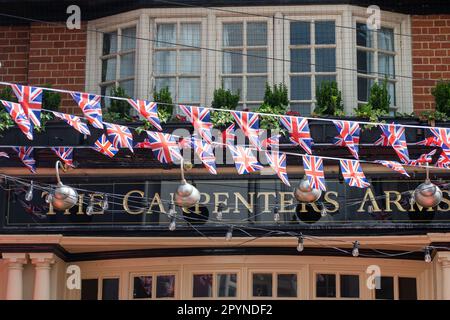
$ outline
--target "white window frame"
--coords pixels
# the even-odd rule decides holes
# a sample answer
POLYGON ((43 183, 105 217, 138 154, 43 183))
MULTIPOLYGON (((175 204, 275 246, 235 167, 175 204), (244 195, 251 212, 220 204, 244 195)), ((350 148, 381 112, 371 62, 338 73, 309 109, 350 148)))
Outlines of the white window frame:
POLYGON ((276 267, 274 272, 274 269, 261 269, 253 268, 249 270, 248 275, 248 292, 247 294, 249 299, 255 299, 259 300, 270 299, 295 300, 302 299, 302 288, 301 284, 303 279, 302 278, 302 272, 297 269, 291 269, 279 267, 276 267), (287 275, 295 274, 297 277, 297 297, 278 297, 278 275, 287 275), (272 274, 272 296, 253 296, 253 274, 272 274))
POLYGON ((204 270, 200 270, 192 271, 188 273, 189 277, 189 299, 204 300, 220 299, 227 300, 231 300, 240 299, 240 291, 241 283, 240 285, 241 278, 240 269, 206 269, 204 270), (218 297, 218 285, 217 276, 220 274, 236 274, 236 297, 218 297), (212 274, 212 297, 193 297, 194 281, 194 275, 204 275, 206 274, 212 274))
POLYGON ((313 112, 316 106, 316 76, 327 75, 335 75, 337 84, 339 89, 342 90, 342 48, 343 44, 342 37, 342 33, 337 30, 342 24, 342 16, 337 12, 336 14, 298 16, 287 16, 285 21, 284 30, 284 41, 285 45, 284 52, 284 82, 288 88, 290 104, 311 104, 311 113, 313 112), (315 72, 316 64, 315 49, 317 48, 335 48, 336 60, 336 72, 315 72), (291 100, 291 76, 311 76, 311 100, 291 100), (319 21, 335 21, 335 44, 316 44, 315 37, 315 22, 319 21), (306 45, 290 45, 290 23, 294 23, 297 22, 310 22, 310 44, 306 45), (291 49, 309 49, 311 56, 311 70, 308 72, 291 72, 291 49))
POLYGON ((312 289, 313 287, 312 297, 313 299, 322 300, 337 300, 335 299, 344 300, 358 300, 362 299, 363 291, 364 279, 364 274, 359 272, 351 271, 333 271, 327 270, 323 271, 319 270, 315 270, 312 274, 313 278, 313 284, 312 289), (317 274, 335 275, 336 283, 336 288, 335 286, 336 293, 336 297, 317 297, 317 274), (359 280, 359 297, 355 298, 341 297, 341 279, 340 279, 342 275, 358 276, 359 280))
MULTIPOLYGON (((407 271, 399 274, 398 272, 391 272, 383 273, 379 276, 382 277, 389 277, 393 278, 393 287, 394 291, 393 300, 399 300, 399 296, 400 292, 399 287, 399 278, 414 278, 416 281, 416 286, 417 300, 421 300, 421 290, 420 292, 421 286, 420 275, 416 273, 407 271)), ((371 298, 374 300, 385 300, 383 299, 376 299, 376 290, 372 290, 371 298)))
POLYGON ((177 288, 181 285, 178 282, 180 281, 179 277, 178 272, 162 271, 158 271, 154 270, 156 271, 131 272, 129 276, 129 282, 128 299, 131 300, 174 300, 178 299, 179 291, 181 291, 177 288), (146 277, 151 275, 152 281, 151 298, 133 298, 134 286, 134 277, 146 277), (157 295, 157 276, 174 276, 175 280, 174 297, 165 297, 159 298, 155 295, 157 295))
POLYGON ((230 77, 242 78, 242 89, 240 93, 240 99, 239 104, 246 108, 249 105, 258 105, 262 104, 263 100, 247 100, 247 78, 252 76, 257 77, 266 77, 269 84, 273 83, 273 35, 273 26, 272 19, 266 18, 245 18, 241 17, 221 17, 217 19, 217 39, 216 72, 217 76, 216 81, 216 88, 221 88, 223 78, 230 77), (242 73, 237 74, 223 74, 223 52, 220 50, 231 50, 233 49, 241 49, 243 54, 242 73), (255 46, 247 47, 247 24, 254 22, 267 22, 267 42, 266 46, 255 46), (238 47, 223 47, 223 25, 228 23, 243 23, 243 45, 238 47), (247 73, 247 62, 248 56, 246 56, 248 49, 266 49, 267 65, 267 73, 247 73))

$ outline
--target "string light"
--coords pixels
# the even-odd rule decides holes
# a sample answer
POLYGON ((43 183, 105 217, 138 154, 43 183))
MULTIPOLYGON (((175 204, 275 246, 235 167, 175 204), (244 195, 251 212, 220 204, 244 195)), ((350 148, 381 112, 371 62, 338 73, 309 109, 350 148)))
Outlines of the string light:
POLYGON ((431 263, 432 259, 430 249, 430 247, 426 247, 425 250, 424 257, 424 261, 427 263, 431 263))
POLYGON ((415 202, 415 200, 414 191, 410 191, 410 195, 409 202, 411 206, 414 206, 415 202))
POLYGON ((353 244, 352 255, 354 257, 358 257, 359 255, 359 241, 355 241, 353 244))
POLYGON ((216 218, 217 220, 222 221, 223 219, 223 204, 221 203, 219 203, 217 207, 217 211, 216 218))
POLYGON ((90 197, 89 203, 86 209, 86 215, 91 216, 93 214, 94 210, 94 197, 92 194, 90 197))
POLYGON ((105 211, 109 208, 108 197, 105 193, 104 198, 102 204, 102 210, 105 211))
POLYGON ((172 218, 176 216, 176 212, 175 205, 173 201, 172 199, 169 205, 169 209, 168 216, 172 218))
POLYGON ((322 203, 321 213, 321 217, 323 217, 327 216, 328 212, 327 214, 327 211, 326 207, 324 203, 322 203))
POLYGON ((233 226, 230 226, 226 234, 225 239, 227 241, 231 241, 233 236, 233 226))
POLYGON ((273 210, 274 212, 274 221, 277 223, 279 223, 281 219, 279 211, 279 207, 277 206, 275 206, 273 210))
POLYGON ((31 181, 30 184, 29 188, 25 195, 25 200, 29 202, 32 201, 33 197, 33 183, 35 182, 31 181))
POLYGON ((368 205, 368 213, 373 213, 374 211, 374 209, 372 205, 370 205, 372 204, 368 205))
POLYGON ((303 252, 304 248, 304 239, 302 235, 299 237, 298 238, 297 251, 299 252, 303 252))

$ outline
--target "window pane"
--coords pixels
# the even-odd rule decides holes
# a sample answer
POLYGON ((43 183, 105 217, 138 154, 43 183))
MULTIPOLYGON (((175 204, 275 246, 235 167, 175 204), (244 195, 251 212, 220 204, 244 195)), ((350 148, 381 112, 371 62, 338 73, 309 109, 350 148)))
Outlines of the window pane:
POLYGON ((336 70, 336 60, 335 49, 333 48, 321 48, 319 49, 315 49, 316 59, 315 65, 316 71, 317 72, 335 72, 336 70))
POLYGON ((291 95, 291 100, 311 100, 311 77, 309 76, 292 76, 291 79, 291 89, 290 87, 291 95))
POLYGON ((134 26, 133 28, 129 28, 125 29, 122 30, 121 45, 121 51, 131 50, 136 48, 136 29, 134 26))
POLYGON ((119 296, 119 279, 103 279, 102 292, 102 300, 118 300, 119 296))
POLYGON ((399 280, 399 300, 417 300, 417 288, 416 279, 414 278, 406 278, 400 277, 399 280))
POLYGON ((272 274, 253 274, 253 296, 258 297, 271 297, 272 295, 272 274))
POLYGON ((203 274, 199 275, 194 275, 193 278, 193 297, 212 297, 212 274, 203 274))
POLYGON ((378 299, 382 299, 393 300, 394 298, 394 282, 393 277, 381 277, 381 285, 380 289, 376 289, 375 292, 375 298, 378 299))
POLYGON ((106 59, 102 61, 102 82, 114 80, 116 79, 116 58, 112 58, 110 59, 106 59))
POLYGON ((170 47, 174 46, 174 43, 176 43, 176 25, 174 24, 158 24, 157 27, 157 36, 156 47, 170 47))
POLYGON ((357 72, 360 73, 369 74, 373 72, 373 65, 374 61, 372 52, 363 51, 358 49, 357 54, 357 72))
POLYGON ((179 102, 185 103, 188 102, 196 102, 200 100, 200 79, 198 78, 180 78, 179 81, 179 85, 178 98, 179 102))
POLYGON ((179 43, 186 45, 193 46, 197 46, 197 47, 201 45, 201 26, 199 23, 191 24, 184 23, 180 25, 180 36, 179 43))
POLYGON ((360 293, 359 292, 359 276, 357 275, 341 275, 340 278, 340 294, 342 298, 359 298, 360 293))
POLYGON ((155 73, 159 75, 160 74, 174 74, 176 71, 176 51, 157 51, 155 55, 155 73))
POLYGON ((223 46, 242 46, 243 44, 243 24, 241 23, 225 23, 227 24, 223 24, 223 46))
POLYGON ((125 81, 119 82, 119 86, 123 88, 126 94, 131 97, 134 97, 134 80, 127 80, 129 81, 125 81))
POLYGON ((316 22, 315 23, 315 40, 316 44, 335 44, 335 22, 333 21, 318 21, 316 22))
POLYGON ((96 279, 83 279, 81 283, 81 300, 98 300, 98 280, 96 279))
POLYGON ((290 106, 290 110, 298 112, 303 116, 307 116, 311 115, 311 104, 309 103, 291 103, 290 106))
POLYGON ((370 93, 370 89, 373 83, 373 79, 364 78, 362 77, 358 77, 357 83, 358 89, 357 87, 358 95, 358 101, 368 101, 369 93, 370 93))
POLYGON ((390 106, 395 106, 396 104, 396 96, 395 87, 395 83, 391 82, 389 82, 387 83, 387 87, 390 97, 390 106))
POLYGON ((358 23, 357 24, 357 31, 356 29, 357 35, 357 45, 360 46, 369 47, 373 47, 373 31, 369 30, 368 29, 366 24, 358 23))
POLYGON ((310 72, 311 70, 311 50, 309 49, 291 49, 291 58, 290 56, 291 64, 291 72, 310 72))
POLYGON ((151 298, 152 296, 152 277, 150 276, 142 276, 138 277, 134 277, 133 297, 134 299, 151 298))
POLYGON ((389 51, 394 51, 394 33, 392 29, 385 28, 381 28, 378 32, 378 49, 389 51))
POLYGON ((189 51, 183 50, 181 51, 180 52, 180 68, 179 72, 183 73, 194 74, 199 74, 201 70, 200 67, 200 51, 189 51))
POLYGON ((250 46, 263 46, 267 45, 267 23, 263 22, 251 22, 247 23, 247 45, 250 46))
POLYGON ((103 55, 105 55, 111 54, 117 52, 117 32, 113 32, 111 33, 105 33, 103 36, 103 51, 102 49, 103 55))
POLYGON ((290 44, 293 45, 306 45, 310 44, 310 22, 291 22, 290 25, 290 44))
POLYGON ((218 297, 236 297, 237 295, 237 275, 235 274, 218 274, 217 276, 218 290, 218 297))
POLYGON ((316 88, 320 87, 320 85, 324 82, 335 82, 336 80, 336 76, 332 75, 319 75, 315 77, 316 81, 316 88))
POLYGON ((157 280, 156 295, 157 298, 171 298, 175 297, 175 276, 173 275, 168 275, 166 276, 157 276, 157 280))
POLYGON ((227 50, 227 52, 224 52, 223 57, 223 73, 227 74, 236 73, 242 73, 243 69, 243 59, 242 50, 235 50, 231 51, 227 50))
POLYGON ((297 275, 295 274, 280 274, 278 275, 277 292, 277 296, 280 297, 297 297, 297 275))
POLYGON ((239 93, 240 95, 242 92, 242 77, 224 77, 223 80, 224 89, 232 91, 235 94, 239 93))
POLYGON ((267 83, 267 77, 248 77, 247 80, 247 101, 262 101, 264 96, 266 81, 267 83))
MULTIPOLYGON (((112 85, 102 86, 101 87, 101 95, 104 96, 106 95, 111 96, 111 92, 112 90, 115 86, 115 84, 110 84, 112 85)), ((110 107, 111 99, 109 98, 102 98, 101 105, 102 106, 106 108, 108 108, 110 107)))
POLYGON ((247 50, 247 72, 250 73, 266 73, 267 71, 267 54, 265 49, 263 50, 251 49, 253 50, 247 50))
POLYGON ((336 275, 332 274, 317 274, 316 277, 316 297, 336 297, 336 275))
POLYGON ((391 78, 395 78, 394 56, 390 55, 387 55, 380 53, 378 55, 378 70, 379 76, 385 77, 386 76, 391 78))
POLYGON ((128 54, 121 56, 120 77, 120 78, 133 77, 135 73, 135 55, 136 54, 132 53, 128 54))
POLYGON ((162 78, 156 78, 155 81, 156 90, 158 91, 166 87, 168 88, 171 94, 172 99, 175 100, 176 97, 175 96, 176 91, 175 88, 175 78, 171 78, 166 77, 162 78))

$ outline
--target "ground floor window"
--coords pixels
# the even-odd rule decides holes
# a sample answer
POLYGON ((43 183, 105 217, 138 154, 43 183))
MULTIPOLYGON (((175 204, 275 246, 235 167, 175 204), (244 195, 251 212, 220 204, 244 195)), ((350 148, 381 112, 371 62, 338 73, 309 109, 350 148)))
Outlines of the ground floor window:
POLYGON ((119 278, 105 278, 101 279, 83 279, 81 285, 81 300, 119 300, 119 278), (99 288, 101 288, 101 292, 99 292, 99 288))
POLYGON ((148 299, 175 298, 175 275, 157 274, 151 274, 149 275, 137 275, 133 276, 133 292, 132 299, 148 299))
POLYGON ((253 297, 262 297, 287 298, 294 298, 298 297, 298 282, 296 273, 261 273, 257 272, 252 274, 252 293, 253 297))
POLYGON ((237 297, 237 273, 203 273, 201 274, 194 274, 192 280, 193 280, 192 293, 192 297, 197 298, 233 298, 237 297))
POLYGON ((384 300, 417 300, 417 287, 416 278, 385 276, 380 277, 380 288, 375 291, 375 299, 384 300))

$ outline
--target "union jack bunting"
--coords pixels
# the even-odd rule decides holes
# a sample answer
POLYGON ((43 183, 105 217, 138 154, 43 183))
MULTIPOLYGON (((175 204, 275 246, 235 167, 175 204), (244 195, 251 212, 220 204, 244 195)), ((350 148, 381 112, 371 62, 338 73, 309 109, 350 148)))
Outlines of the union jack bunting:
POLYGON ((343 177, 346 182, 351 186, 361 188, 366 188, 370 186, 370 184, 364 174, 361 167, 359 162, 356 160, 340 160, 340 166, 343 177))
POLYGON ((288 116, 284 116, 279 119, 281 123, 289 132, 290 136, 290 140, 292 143, 301 147, 309 154, 312 154, 311 148, 313 144, 313 141, 310 135, 310 132, 308 122, 306 118, 288 116))
POLYGON ((92 148, 98 152, 99 152, 111 158, 115 156, 119 150, 110 142, 105 134, 103 134, 95 143, 93 147, 92 148))
POLYGON ((228 145, 232 155, 238 174, 245 174, 261 170, 264 167, 260 165, 250 149, 242 146, 234 146, 228 145))
POLYGON ((29 140, 33 140, 33 128, 30 122, 26 116, 20 104, 6 101, 0 100, 5 107, 7 111, 11 117, 13 119, 20 129, 26 136, 29 140))
POLYGON ((419 158, 415 160, 411 160, 408 164, 408 165, 413 166, 418 166, 423 165, 426 163, 430 164, 432 162, 432 158, 434 154, 435 154, 437 150, 436 149, 426 154, 422 154, 419 158))
POLYGON ((383 147, 389 146, 389 144, 387 136, 383 133, 382 133, 379 139, 374 142, 374 145, 379 146, 385 146, 383 147))
POLYGON ((11 86, 19 102, 22 107, 27 118, 35 126, 40 127, 40 123, 42 104, 43 89, 29 86, 25 86, 16 84, 12 84, 11 86))
POLYGON ((180 149, 188 149, 192 148, 193 144, 193 137, 186 137, 179 139, 178 144, 180 149))
POLYGON ((217 174, 216 165, 216 160, 215 155, 214 155, 212 146, 205 141, 197 138, 193 138, 192 140, 192 144, 195 152, 205 167, 212 174, 217 174))
POLYGON ((360 128, 358 122, 348 121, 333 121, 339 133, 336 144, 346 146, 349 150, 355 159, 359 159, 359 154, 358 156, 359 148, 359 142, 360 128))
POLYGON ((146 148, 144 149, 150 148, 150 143, 149 139, 145 138, 143 142, 139 142, 134 145, 134 148, 146 148))
POLYGON ((441 154, 440 155, 436 164, 437 167, 442 168, 450 168, 450 152, 446 150, 442 150, 441 154))
POLYGON ((80 117, 72 115, 56 112, 52 112, 56 117, 64 121, 69 125, 82 134, 86 135, 90 135, 90 131, 87 125, 83 122, 82 121, 80 117))
POLYGON ((281 136, 280 134, 276 134, 261 141, 261 146, 263 149, 267 149, 271 148, 271 149, 275 148, 279 148, 279 140, 281 136))
POLYGON ((259 150, 261 150, 261 148, 258 136, 259 136, 259 122, 258 115, 252 112, 248 112, 232 111, 231 113, 239 126, 252 145, 259 150))
POLYGON ((82 110, 84 115, 92 126, 99 129, 103 129, 102 116, 102 112, 100 104, 101 97, 97 95, 85 93, 75 92, 77 93, 71 93, 72 97, 82 110))
POLYGON ((439 138, 438 140, 435 136, 432 136, 428 137, 423 140, 413 143, 410 144, 414 145, 433 146, 440 146, 439 138))
POLYGON ((288 186, 290 186, 290 184, 288 178, 286 167, 286 154, 281 152, 273 151, 266 151, 265 153, 268 163, 278 176, 282 182, 288 186))
POLYGON ((409 175, 404 168, 401 163, 394 161, 376 160, 375 162, 380 164, 386 167, 402 174, 408 177, 409 177, 409 175))
POLYGON ((222 147, 226 147, 226 145, 234 145, 236 135, 235 134, 235 124, 233 123, 224 131, 221 132, 221 143, 223 144, 222 147))
POLYGON ((158 115, 158 112, 157 103, 144 100, 139 100, 127 99, 130 104, 132 105, 135 110, 154 126, 157 130, 162 131, 162 129, 158 115))
POLYGON ((379 125, 384 134, 387 138, 388 145, 392 146, 395 151, 400 159, 403 163, 409 163, 409 155, 406 141, 405 136, 405 130, 404 126, 391 124, 392 125, 379 125))
POLYGON ((119 148, 129 148, 132 153, 133 151, 133 137, 128 127, 120 125, 108 123, 105 122, 107 136, 108 136, 109 140, 113 143, 114 147, 119 148))
POLYGON ((0 157, 4 157, 9 158, 9 155, 5 152, 0 152, 0 157))
POLYGON ((315 156, 304 155, 302 156, 304 169, 305 174, 309 181, 311 188, 326 191, 325 179, 324 174, 323 163, 323 159, 315 156))
POLYGON ((180 107, 183 112, 188 118, 193 125, 195 129, 204 140, 208 143, 212 143, 212 136, 211 132, 212 124, 210 121, 210 110, 206 108, 190 106, 180 105, 180 107))
POLYGON ((162 163, 172 163, 176 159, 180 159, 182 158, 179 147, 177 143, 172 135, 158 132, 148 131, 147 132, 149 138, 150 147, 153 151, 156 158, 162 163))
POLYGON ((17 152, 18 156, 22 162, 32 173, 36 173, 36 162, 32 156, 33 152, 33 147, 13 147, 12 149, 17 152))
POLYGON ((446 128, 430 128, 431 131, 434 136, 438 142, 438 147, 439 145, 442 149, 449 150, 450 150, 450 129, 446 128))
POLYGON ((54 147, 52 149, 59 158, 68 166, 74 167, 73 162, 73 152, 74 148, 68 147, 54 147))

